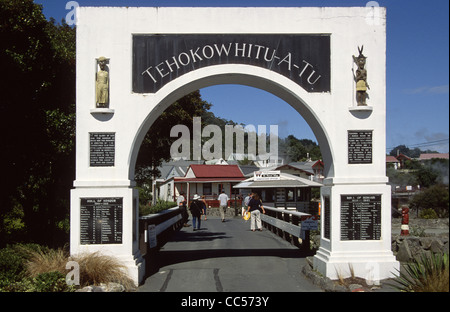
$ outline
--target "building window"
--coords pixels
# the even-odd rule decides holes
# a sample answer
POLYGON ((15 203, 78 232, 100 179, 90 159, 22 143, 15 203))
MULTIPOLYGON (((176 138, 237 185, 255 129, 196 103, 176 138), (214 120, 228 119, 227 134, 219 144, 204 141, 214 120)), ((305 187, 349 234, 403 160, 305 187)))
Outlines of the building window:
POLYGON ((204 183, 203 186, 203 195, 212 195, 212 183, 204 183))
POLYGON ((297 201, 302 201, 304 200, 302 196, 303 195, 301 189, 302 188, 298 188, 296 189, 297 193, 297 201))
POLYGON ((286 201, 294 201, 294 189, 290 188, 287 188, 286 191, 286 201))

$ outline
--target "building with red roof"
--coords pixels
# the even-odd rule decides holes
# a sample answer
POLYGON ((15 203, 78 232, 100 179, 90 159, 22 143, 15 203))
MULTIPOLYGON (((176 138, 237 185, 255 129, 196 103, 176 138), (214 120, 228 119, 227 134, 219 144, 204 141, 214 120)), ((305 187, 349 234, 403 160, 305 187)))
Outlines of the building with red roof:
POLYGON ((239 190, 233 189, 233 186, 246 179, 238 165, 215 165, 191 164, 187 170, 186 174, 182 177, 172 177, 165 181, 160 186, 160 199, 176 201, 181 192, 184 192, 185 196, 190 202, 195 194, 204 195, 207 202, 210 206, 216 206, 217 197, 223 189, 228 196, 232 201, 239 190))
POLYGON ((422 161, 434 159, 449 159, 449 153, 421 153, 419 157, 419 161, 422 161))

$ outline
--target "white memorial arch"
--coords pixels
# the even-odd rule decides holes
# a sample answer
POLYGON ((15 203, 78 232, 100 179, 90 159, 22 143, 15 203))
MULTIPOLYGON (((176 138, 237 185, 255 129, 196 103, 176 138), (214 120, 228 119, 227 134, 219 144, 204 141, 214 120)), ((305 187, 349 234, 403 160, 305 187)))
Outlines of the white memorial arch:
POLYGON ((71 254, 98 251, 116 256, 127 265, 131 277, 138 283, 142 281, 145 266, 138 245, 138 194, 135 189, 134 174, 136 160, 142 140, 152 124, 171 103, 192 91, 216 84, 241 84, 266 90, 286 101, 305 119, 315 134, 322 152, 326 177, 321 192, 322 201, 321 246, 314 258, 314 267, 328 277, 349 276, 351 267, 355 275, 374 281, 395 276, 399 265, 391 251, 391 192, 385 172, 386 68, 386 27, 385 10, 381 8, 139 8, 82 7, 78 9, 77 40, 76 177, 71 195, 71 254), (355 64, 353 57, 362 45, 367 59, 365 67, 370 88, 365 106, 359 106, 356 99, 355 64), (97 74, 103 81, 103 91, 107 91, 107 103, 97 104, 98 94, 96 83, 97 74), (107 64, 103 74, 99 74, 101 60, 107 64), (97 224, 100 219, 106 224, 97 224))

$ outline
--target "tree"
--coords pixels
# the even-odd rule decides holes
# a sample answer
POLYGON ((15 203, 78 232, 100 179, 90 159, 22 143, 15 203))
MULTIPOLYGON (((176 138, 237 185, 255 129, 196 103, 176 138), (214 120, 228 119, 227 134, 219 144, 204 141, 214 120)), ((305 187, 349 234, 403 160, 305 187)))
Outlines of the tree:
MULTIPOLYGON (((153 176, 159 176, 159 172, 157 168, 161 165, 163 161, 169 161, 171 157, 169 148, 177 138, 170 138, 170 129, 177 125, 186 125, 192 134, 193 117, 198 116, 202 116, 212 105, 202 99, 199 91, 197 90, 185 96, 174 103, 162 113, 159 117, 153 124, 146 135, 139 151, 136 167, 136 180, 138 184, 149 183, 153 176)), ((209 121, 202 119, 202 124, 209 121)))
POLYGON ((410 201, 410 206, 415 209, 432 209, 436 212, 439 217, 444 218, 448 218, 449 214, 449 192, 448 188, 444 185, 440 184, 436 184, 421 192, 415 195, 410 201))
POLYGON ((431 168, 422 166, 422 167, 414 171, 413 174, 416 178, 418 182, 418 184, 422 187, 429 187, 435 184, 436 180, 438 176, 438 173, 431 168))
POLYGON ((425 153, 437 153, 437 151, 428 150, 424 151, 417 147, 412 149, 409 148, 405 145, 398 145, 398 146, 392 149, 389 154, 391 156, 396 156, 400 154, 406 155, 407 156, 411 158, 419 158, 420 154, 425 153))
POLYGON ((21 239, 32 239, 38 242, 42 241, 51 242, 50 238, 59 237, 55 231, 62 219, 66 219, 68 214, 69 191, 74 176, 73 157, 75 82, 75 30, 65 25, 56 25, 54 21, 47 21, 42 12, 42 6, 34 4, 32 0, 0 0, 0 65, 4 73, 0 86, 2 97, 0 104, 0 131, 2 135, 2 146, 4 151, 0 168, 4 182, 0 196, 0 230, 0 239, 2 243, 6 242, 4 227, 5 218, 20 210, 15 216, 20 216, 24 225, 21 239))
POLYGON ((309 158, 317 160, 321 159, 321 155, 320 148, 316 143, 309 139, 304 139, 298 140, 294 135, 288 135, 283 141, 283 138, 279 144, 281 148, 285 152, 290 161, 304 161, 309 158))

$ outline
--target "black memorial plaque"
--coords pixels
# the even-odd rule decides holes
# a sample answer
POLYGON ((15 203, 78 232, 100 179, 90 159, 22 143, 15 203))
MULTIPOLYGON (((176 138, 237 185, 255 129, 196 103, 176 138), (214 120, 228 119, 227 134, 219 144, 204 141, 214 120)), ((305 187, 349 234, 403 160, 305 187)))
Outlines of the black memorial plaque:
POLYGON ((123 198, 81 198, 80 213, 80 242, 82 245, 91 244, 122 244, 123 213, 123 198))
POLYGON ((323 210, 324 220, 324 238, 330 239, 331 227, 331 215, 330 198, 329 196, 325 196, 324 199, 324 206, 322 210, 323 210))
POLYGON ((341 240, 379 240, 381 237, 381 195, 367 194, 369 195, 341 195, 341 240))
POLYGON ((113 167, 115 164, 115 133, 90 133, 90 167, 113 167))
POLYGON ((227 64, 242 64, 256 66, 271 70, 283 75, 301 86, 308 92, 330 92, 330 36, 326 34, 307 35, 303 34, 161 34, 140 34, 133 36, 133 93, 155 93, 167 83, 191 71, 208 66, 227 64))
POLYGON ((372 130, 362 130, 360 131, 348 131, 348 164, 372 164, 372 130))

